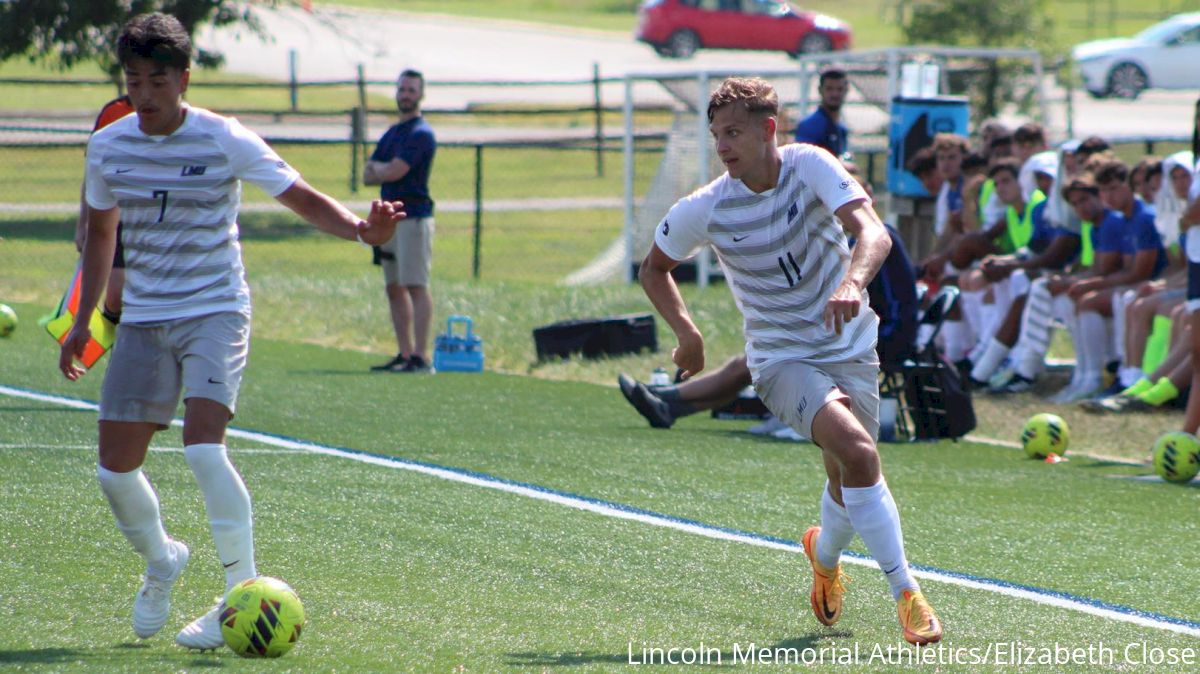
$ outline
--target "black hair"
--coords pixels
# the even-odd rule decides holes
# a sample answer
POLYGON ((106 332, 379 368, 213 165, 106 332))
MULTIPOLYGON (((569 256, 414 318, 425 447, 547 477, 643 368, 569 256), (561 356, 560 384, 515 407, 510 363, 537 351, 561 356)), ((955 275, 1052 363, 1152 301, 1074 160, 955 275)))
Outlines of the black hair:
POLYGON ((174 16, 156 12, 136 16, 126 23, 117 41, 117 60, 124 67, 128 66, 134 58, 150 59, 155 63, 186 71, 190 66, 192 46, 191 39, 181 22, 174 16))
POLYGON ((824 86, 828 80, 832 79, 835 80, 843 80, 847 78, 847 74, 844 70, 837 68, 831 68, 822 72, 819 77, 819 86, 824 86))

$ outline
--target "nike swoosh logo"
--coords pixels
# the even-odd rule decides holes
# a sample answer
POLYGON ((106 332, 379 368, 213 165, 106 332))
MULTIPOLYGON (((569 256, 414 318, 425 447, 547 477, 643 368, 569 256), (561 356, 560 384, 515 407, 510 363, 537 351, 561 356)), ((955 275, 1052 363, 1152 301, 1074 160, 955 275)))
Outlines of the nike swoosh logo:
POLYGON ((233 562, 231 562, 227 564, 223 564, 224 568, 229 568, 241 561, 240 560, 236 560, 233 562))
POLYGON ((208 383, 213 384, 222 384, 225 382, 221 381, 215 380, 213 378, 209 377, 208 379, 208 383))
POLYGON ((825 597, 822 597, 822 609, 824 616, 827 620, 832 620, 836 617, 836 613, 830 610, 827 604, 827 601, 825 597))
POLYGON ((733 242, 739 242, 747 238, 748 238, 749 235, 745 235, 741 237, 734 236, 733 239, 732 237, 733 242))
POLYGON ((127 169, 118 169, 114 172, 117 174, 121 174, 130 172, 134 170, 135 169, 129 168, 127 169))

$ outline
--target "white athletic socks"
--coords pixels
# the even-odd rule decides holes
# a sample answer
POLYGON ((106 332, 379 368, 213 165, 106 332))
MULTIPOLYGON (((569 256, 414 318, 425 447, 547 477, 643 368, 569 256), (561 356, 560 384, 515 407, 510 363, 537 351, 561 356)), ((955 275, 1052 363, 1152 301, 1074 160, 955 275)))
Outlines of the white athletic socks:
POLYGON ((859 488, 841 487, 846 511, 855 531, 862 539, 889 582, 894 598, 898 600, 904 589, 919 590, 919 586, 910 574, 907 561, 904 554, 902 533, 897 507, 883 478, 873 487, 859 488))
POLYGON ((147 562, 151 574, 160 577, 169 576, 173 569, 168 538, 161 520, 157 495, 140 468, 124 473, 115 472, 98 465, 97 476, 102 490, 108 500, 119 529, 136 550, 147 562))
POLYGON ((855 530, 844 507, 834 501, 829 490, 829 482, 827 481, 824 488, 820 506, 821 514, 821 530, 816 541, 815 551, 817 560, 822 566, 828 569, 833 569, 839 562, 841 553, 851 542, 855 534, 855 530))
POLYGON ((226 571, 226 591, 237 583, 257 575, 254 559, 254 552, 250 497, 240 476, 228 460, 226 448, 223 444, 196 444, 185 447, 184 454, 205 498, 206 508, 217 552, 226 571))
POLYGON ((985 322, 983 299, 986 291, 980 290, 976 291, 961 291, 960 296, 960 305, 963 318, 970 330, 970 342, 966 349, 968 355, 973 350, 977 343, 981 341, 986 327, 985 322))
POLYGON ((986 382, 1009 354, 1010 348, 1001 343, 993 337, 988 342, 983 354, 974 365, 971 374, 971 378, 980 382, 986 382))
POLYGON ((1128 366, 1120 368, 1118 376, 1121 386, 1128 388, 1141 379, 1147 377, 1147 374, 1139 367, 1128 366))
POLYGON ((1112 353, 1123 365, 1126 361, 1125 346, 1125 322, 1128 308, 1136 298, 1136 290, 1129 290, 1115 293, 1111 299, 1113 312, 1112 327, 1112 353))
POLYGON ((1090 387, 1094 389, 1099 387, 1110 346, 1110 337, 1108 321, 1097 312, 1085 312, 1078 315, 1079 338, 1077 342, 1082 348, 1082 354, 1084 362, 1077 366, 1082 368, 1080 393, 1090 387))
POLYGON ((944 351, 947 359, 954 363, 966 358, 972 345, 970 328, 964 320, 955 321, 947 320, 942 325, 941 335, 944 345, 944 351))

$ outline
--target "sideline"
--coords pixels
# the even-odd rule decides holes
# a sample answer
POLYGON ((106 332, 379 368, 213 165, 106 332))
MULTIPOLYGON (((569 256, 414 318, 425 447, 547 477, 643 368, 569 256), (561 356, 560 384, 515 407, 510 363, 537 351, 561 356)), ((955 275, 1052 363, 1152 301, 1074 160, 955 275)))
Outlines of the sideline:
MULTIPOLYGON (((378 466, 406 470, 460 483, 497 490, 619 519, 625 519, 711 538, 795 553, 803 553, 802 545, 795 541, 738 530, 671 516, 619 503, 601 500, 468 470, 443 466, 348 448, 329 446, 272 434, 230 427, 227 435, 276 447, 347 459, 378 466)), ((913 575, 919 578, 1002 595, 1127 623, 1200 638, 1200 623, 1062 592, 920 565, 912 565, 913 575)), ((0 395, 53 404, 80 410, 97 410, 99 406, 89 401, 0 385, 0 395)), ((875 561, 862 554, 847 552, 842 557, 846 563, 878 569, 875 561)), ((182 426, 182 420, 177 418, 172 421, 172 426, 182 426)))

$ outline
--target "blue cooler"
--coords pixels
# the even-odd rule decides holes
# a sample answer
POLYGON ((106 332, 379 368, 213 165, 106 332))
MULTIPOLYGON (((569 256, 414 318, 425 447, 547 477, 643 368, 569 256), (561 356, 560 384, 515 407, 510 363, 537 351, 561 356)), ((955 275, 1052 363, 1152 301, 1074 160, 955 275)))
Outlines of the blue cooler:
POLYGON ((446 333, 436 336, 433 358, 433 367, 438 372, 478 372, 483 370, 484 357, 481 337, 473 334, 473 323, 470 317, 456 315, 448 317, 446 333), (461 335, 456 335, 454 329, 456 324, 465 326, 465 332, 461 335))
POLYGON ((889 132, 889 156, 887 178, 888 191, 894 195, 908 197, 931 197, 916 177, 906 169, 909 161, 919 150, 930 145, 936 133, 954 133, 967 137, 969 129, 969 113, 968 100, 964 97, 941 96, 932 98, 909 98, 897 97, 893 99, 889 132))

